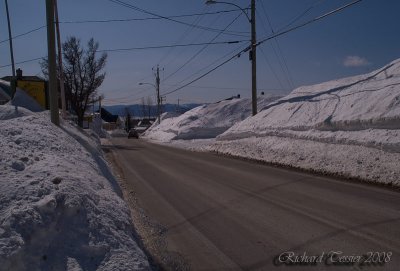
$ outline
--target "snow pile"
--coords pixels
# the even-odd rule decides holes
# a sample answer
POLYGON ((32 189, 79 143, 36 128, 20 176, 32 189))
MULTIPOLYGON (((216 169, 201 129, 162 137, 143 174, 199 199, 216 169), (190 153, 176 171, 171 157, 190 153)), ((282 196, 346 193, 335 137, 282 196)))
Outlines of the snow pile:
POLYGON ((0 131, 0 265, 2 270, 145 270, 150 268, 144 254, 135 242, 135 235, 127 206, 121 198, 119 189, 100 153, 97 144, 90 135, 85 135, 67 123, 61 129, 51 124, 47 113, 34 113, 19 108, 17 113, 11 111, 17 109, 11 105, 0 106, 1 125, 0 131))
MULTIPOLYGON (((164 119, 159 125, 154 125, 145 133, 145 137, 151 139, 164 142, 181 139, 187 140, 192 139, 197 139, 214 138, 228 129, 234 124, 243 120, 251 115, 251 99, 241 99, 226 100, 216 103, 203 105, 190 110, 179 116, 164 119)), ((279 97, 259 97, 258 102, 258 107, 263 108, 279 97)))
MULTIPOLYGON (((38 102, 23 90, 19 88, 16 88, 16 92, 13 99, 7 104, 22 107, 28 109, 33 112, 40 112, 45 110, 37 103, 38 102)), ((4 85, 8 86, 11 84, 8 82, 0 79, 0 83, 4 85)))
POLYGON ((340 130, 355 131, 371 128, 376 129, 400 129, 400 59, 379 70, 366 75, 352 77, 311 86, 300 87, 287 96, 270 105, 255 117, 249 119, 235 126, 221 138, 226 138, 234 135, 236 139, 242 133, 254 135, 263 135, 266 130, 276 130, 287 129, 299 131, 304 131, 312 129, 334 131, 340 130))
POLYGON ((396 60, 381 69, 365 75, 357 76, 310 86, 300 87, 287 96, 267 106, 264 111, 235 125, 217 138, 217 142, 209 149, 224 153, 302 168, 332 173, 395 185, 400 185, 400 60, 396 60))

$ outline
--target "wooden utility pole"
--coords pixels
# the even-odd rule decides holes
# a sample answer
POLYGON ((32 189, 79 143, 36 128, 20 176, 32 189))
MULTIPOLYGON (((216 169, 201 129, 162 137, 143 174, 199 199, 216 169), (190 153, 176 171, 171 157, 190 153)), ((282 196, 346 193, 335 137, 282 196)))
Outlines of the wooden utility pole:
POLYGON ((56 23, 57 42, 58 48, 58 60, 59 70, 60 90, 62 110, 62 117, 66 119, 66 100, 65 93, 64 76, 62 60, 62 47, 60 33, 59 22, 58 9, 57 0, 54 0, 55 17, 56 23))
POLYGON ((235 4, 230 2, 211 0, 207 0, 206 3, 207 5, 214 4, 225 4, 234 6, 240 9, 244 13, 248 20, 251 25, 251 40, 249 57, 252 63, 251 66, 252 80, 252 114, 253 116, 257 114, 257 66, 256 62, 257 58, 256 51, 257 44, 256 35, 256 7, 255 0, 251 0, 251 16, 250 18, 245 10, 239 6, 235 4))
POLYGON ((10 84, 12 92, 12 97, 14 97, 16 90, 16 85, 15 66, 13 50, 13 40, 12 35, 10 18, 9 13, 8 2, 9 1, 5 0, 6 12, 7 16, 8 28, 9 42, 10 52, 12 71, 12 78, 10 84))
POLYGON ((160 105, 161 101, 160 96, 160 83, 159 70, 159 66, 157 66, 156 75, 156 83, 157 99, 157 108, 158 122, 160 125, 160 105))
POLYGON ((59 114, 58 103, 57 80, 56 56, 55 39, 54 14, 55 9, 54 8, 54 0, 46 0, 47 29, 48 51, 48 63, 49 85, 48 83, 49 88, 49 92, 51 120, 53 124, 59 126, 59 114))
POLYGON ((256 53, 256 23, 255 0, 251 0, 251 20, 250 18, 251 26, 251 50, 250 54, 252 63, 252 114, 253 116, 257 114, 257 74, 256 53))

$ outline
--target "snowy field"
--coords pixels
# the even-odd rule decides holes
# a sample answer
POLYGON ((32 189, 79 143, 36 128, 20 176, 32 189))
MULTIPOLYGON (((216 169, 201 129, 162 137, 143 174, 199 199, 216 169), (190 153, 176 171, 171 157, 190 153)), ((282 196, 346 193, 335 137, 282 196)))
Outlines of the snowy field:
MULTIPOLYGON (((169 130, 157 131, 157 136, 148 136, 148 138, 193 150, 210 151, 246 158, 323 173, 396 186, 400 187, 400 60, 396 60, 384 67, 368 74, 298 88, 288 95, 265 106, 256 116, 237 121, 229 129, 209 140, 197 140, 198 136, 194 132, 188 140, 170 140, 181 138, 168 136, 169 130), (163 131, 167 134, 161 139, 163 131)), ((207 112, 206 118, 220 120, 227 116, 235 115, 240 108, 231 107, 232 111, 221 114, 217 108, 214 112, 207 112)), ((191 122, 191 130, 196 131, 196 129, 207 130, 208 123, 199 123, 191 122)), ((202 110, 196 107, 192 112, 194 120, 204 118, 202 110)), ((164 127, 177 125, 172 121, 164 127)))
POLYGON ((99 145, 99 140, 92 134, 86 134, 69 123, 62 123, 62 129, 52 125, 47 112, 34 113, 26 109, 9 105, 0 106, 0 262, 0 270, 149 270, 149 264, 145 255, 137 245, 128 207, 122 199, 118 185, 103 158, 99 145))

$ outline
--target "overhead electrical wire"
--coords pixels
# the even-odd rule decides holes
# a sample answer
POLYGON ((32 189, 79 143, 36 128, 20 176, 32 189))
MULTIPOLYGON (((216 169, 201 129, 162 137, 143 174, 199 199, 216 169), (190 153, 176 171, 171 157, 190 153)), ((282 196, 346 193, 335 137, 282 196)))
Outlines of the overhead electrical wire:
MULTIPOLYGON (((29 59, 31 60, 26 60, 14 63, 17 64, 21 64, 35 61, 43 59, 45 57, 37 57, 39 58, 29 59)), ((0 66, 0 68, 3 68, 11 66, 13 64, 6 64, 8 65, 4 65, 0 66)))
MULTIPOLYGON (((163 66, 168 68, 169 67, 173 65, 171 64, 179 60, 179 58, 183 53, 184 55, 185 50, 180 50, 168 63, 163 66)), ((195 38, 190 42, 195 42, 199 40, 201 40, 199 39, 209 31, 204 30, 200 30, 200 31, 195 33, 195 38)), ((218 15, 209 23, 208 23, 207 27, 211 26, 216 24, 216 23, 222 16, 223 15, 218 15)), ((196 30, 191 27, 187 30, 196 30)), ((209 8, 209 6, 205 5, 205 8, 209 8)), ((163 80, 166 78, 164 77, 161 79, 163 80)), ((200 18, 203 19, 203 17, 200 18)), ((200 21, 197 22, 200 23, 200 21)), ((171 50, 173 50, 172 48, 171 50)))
POLYGON ((358 3, 364 0, 356 0, 349 3, 331 11, 305 22, 293 27, 289 28, 289 29, 278 32, 273 35, 269 37, 267 37, 256 43, 256 47, 266 42, 267 41, 277 37, 285 34, 303 27, 327 17, 341 11, 358 3))
MULTIPOLYGON (((13 40, 20 37, 27 35, 40 30, 46 28, 46 25, 42 26, 41 26, 26 32, 12 37, 13 40)), ((0 40, 0 44, 3 43, 10 41, 8 40, 10 39, 6 39, 1 41, 0 40)))
MULTIPOLYGON (((205 12, 189 14, 178 15, 174 15, 162 17, 156 16, 152 17, 140 18, 136 18, 116 19, 94 20, 87 20, 65 21, 60 21, 61 24, 76 24, 95 23, 99 23, 120 22, 138 21, 155 20, 162 20, 166 18, 170 19, 179 18, 184 18, 197 16, 210 15, 215 15, 225 13, 229 13, 233 12, 240 11, 239 9, 232 9, 230 10, 224 10, 212 12, 205 12)), ((238 32, 241 33, 246 33, 244 32, 238 32)))
MULTIPOLYGON (((271 46, 274 54, 281 69, 283 74, 283 78, 287 80, 285 80, 286 82, 288 87, 291 88, 291 85, 285 70, 283 66, 282 61, 280 61, 278 54, 275 48, 274 44, 271 45, 271 46)), ((262 54, 264 57, 264 59, 272 72, 274 76, 277 80, 279 84, 283 87, 283 86, 282 82, 267 56, 267 55, 263 49, 261 47, 260 50, 262 54)), ((264 29, 266 34, 268 35, 269 33, 266 28, 264 24, 261 24, 264 29)))
MULTIPOLYGON (((137 18, 117 19, 95 20, 87 20, 65 21, 61 21, 58 23, 63 24, 75 24, 96 23, 101 23, 122 22, 137 21, 156 20, 160 20, 164 18, 156 17, 148 17, 146 18, 137 18)), ((233 9, 231 10, 224 10, 213 12, 196 13, 192 14, 175 15, 169 16, 165 16, 168 18, 181 18, 197 16, 202 15, 213 15, 225 13, 229 13, 238 11, 238 9, 233 9)), ((42 29, 46 28, 46 24, 42 26, 38 27, 21 34, 12 37, 13 40, 26 35, 33 33, 42 29)), ((9 39, 5 39, 0 41, 0 44, 4 43, 9 41, 9 39)), ((245 32, 237 32, 240 33, 247 33, 245 32)))
MULTIPOLYGON (((180 36, 176 42, 174 43, 177 44, 183 42, 183 41, 190 33, 194 28, 193 26, 189 26, 180 36)), ((157 62, 159 65, 162 64, 163 61, 168 58, 171 53, 176 49, 174 48, 170 48, 167 53, 157 62)), ((198 25, 204 17, 204 15, 200 15, 198 16, 197 16, 193 23, 193 25, 198 25)), ((172 62, 178 58, 176 57, 168 63, 168 65, 172 62)), ((202 14, 206 9, 208 7, 204 7, 202 14)), ((185 50, 180 50, 180 54, 181 53, 185 50)), ((220 15, 216 17, 218 18, 222 15, 220 15)), ((204 29, 203 31, 205 31, 204 29)))
POLYGON ((263 55, 266 62, 272 72, 274 76, 278 82, 278 84, 282 87, 280 88, 284 88, 282 82, 273 68, 270 62, 269 61, 267 56, 262 47, 260 47, 260 50, 262 54, 263 55))
MULTIPOLYGON (((130 51, 137 50, 158 49, 164 48, 179 47, 197 46, 206 45, 211 45, 232 44, 236 44, 244 42, 249 42, 246 40, 241 40, 237 41, 227 41, 215 42, 211 43, 209 42, 201 43, 183 44, 167 45, 153 46, 137 47, 127 48, 109 49, 97 50, 97 52, 117 52, 130 51)), ((47 57, 45 56, 41 57, 40 57, 15 63, 16 64, 21 64, 38 60, 45 58, 47 57)), ((0 68, 8 67, 12 65, 11 64, 7 64, 7 65, 0 66, 0 68)))
POLYGON ((238 40, 234 41, 230 41, 210 42, 197 43, 183 44, 162 45, 154 46, 134 47, 130 48, 126 48, 108 49, 97 50, 97 52, 120 52, 136 50, 158 49, 166 48, 181 47, 195 46, 208 45, 212 45, 231 44, 235 44, 245 42, 249 42, 246 40, 238 40))
MULTIPOLYGON (((277 50, 275 49, 274 44, 272 44, 272 48, 282 70, 288 84, 289 88, 294 88, 293 80, 284 55, 283 54, 280 46, 277 39, 274 39, 274 40, 277 50)), ((261 1, 261 6, 266 19, 270 29, 273 35, 275 33, 274 29, 273 29, 271 21, 267 13, 263 3, 261 1)), ((262 25, 267 33, 268 32, 263 23, 262 25)))
MULTIPOLYGON (((310 6, 310 7, 305 10, 300 14, 295 17, 284 26, 279 29, 278 32, 283 30, 292 25, 303 17, 314 8, 320 3, 326 0, 319 0, 315 2, 310 6)), ((259 1, 262 2, 262 0, 259 1)))
MULTIPOLYGON (((356 0, 347 4, 305 22, 285 30, 275 33, 272 35, 263 39, 256 43, 256 46, 259 46, 268 41, 277 37, 293 31, 303 27, 327 17, 337 13, 358 3, 363 0, 356 0)), ((194 83, 228 63, 242 54, 250 50, 250 46, 248 46, 240 51, 241 52, 236 53, 231 57, 225 60, 210 70, 178 88, 169 91, 162 94, 164 96, 178 91, 194 83)), ((42 59, 43 57, 18 62, 15 64, 20 64, 34 61, 42 59)), ((0 68, 7 67, 11 65, 11 64, 0 66, 0 68)), ((120 2, 124 3, 125 2, 114 0, 108 0, 114 2, 120 2)), ((136 48, 129 48, 127 49, 121 49, 124 50, 133 50, 136 48)), ((164 17, 158 15, 152 14, 153 16, 164 17)), ((138 49, 146 49, 146 47, 142 47, 138 49)), ((234 42, 238 44, 238 41, 234 42)), ((120 48, 115 50, 121 50, 120 48)), ((188 45, 182 45, 185 46, 190 46, 188 45)), ((153 48, 158 48, 154 46, 153 48)), ((154 96, 152 95, 147 97, 154 96)))
POLYGON ((241 53, 246 51, 249 50, 249 47, 245 48, 247 49, 240 50, 242 51, 229 58, 220 64, 208 71, 202 75, 194 79, 187 83, 182 86, 170 91, 166 92, 162 94, 163 96, 168 95, 186 87, 201 79, 219 68, 232 60, 237 57, 240 56, 241 53))
POLYGON ((241 13, 233 19, 223 30, 211 39, 210 43, 208 44, 207 44, 198 51, 189 59, 182 65, 177 69, 166 77, 164 80, 165 81, 166 81, 177 73, 181 70, 192 61, 199 55, 222 34, 223 34, 223 32, 231 26, 243 13, 241 13))
MULTIPOLYGON (((142 9, 131 4, 124 2, 120 0, 107 0, 114 3, 131 9, 140 12, 150 15, 154 16, 173 22, 184 25, 190 26, 194 25, 189 23, 188 23, 161 15, 142 9)), ((199 29, 207 30, 213 32, 219 32, 222 30, 213 28, 201 26, 197 25, 198 26, 192 26, 199 29)), ((243 34, 239 34, 240 32, 235 31, 237 32, 228 31, 230 32, 226 32, 223 34, 239 36, 244 36, 243 34)))
MULTIPOLYGON (((208 69, 215 64, 229 57, 233 54, 237 54, 237 53, 242 51, 244 47, 242 46, 238 46, 238 47, 227 53, 209 64, 201 69, 192 74, 180 81, 176 83, 178 85, 186 81, 190 80, 194 77, 206 70, 208 69)), ((247 47, 244 48, 248 48, 248 45, 247 47)))
MULTIPOLYGON (((364 0, 356 0, 349 3, 331 11, 298 25, 290 28, 286 30, 276 33, 268 37, 264 38, 260 41, 256 43, 256 46, 260 46, 267 41, 272 39, 303 27, 327 17, 337 13, 358 3, 364 0)), ((250 50, 252 46, 249 46, 234 55, 200 76, 194 79, 180 87, 164 93, 161 95, 168 95, 178 91, 194 83, 203 78, 209 74, 223 66, 242 54, 250 50)))

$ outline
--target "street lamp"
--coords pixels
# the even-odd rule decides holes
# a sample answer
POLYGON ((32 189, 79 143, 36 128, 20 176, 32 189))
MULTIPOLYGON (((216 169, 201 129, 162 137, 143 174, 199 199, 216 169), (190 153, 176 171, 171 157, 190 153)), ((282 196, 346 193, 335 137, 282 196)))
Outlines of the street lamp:
POLYGON ((246 11, 244 11, 246 10, 240 7, 240 6, 233 3, 223 1, 207 0, 206 3, 206 5, 219 4, 226 4, 234 6, 241 10, 245 15, 247 18, 250 23, 251 21, 251 20, 248 15, 246 11))
POLYGON ((252 62, 252 112, 253 116, 257 114, 257 76, 256 53, 256 28, 255 5, 255 0, 251 0, 251 19, 248 15, 243 8, 233 3, 228 2, 211 0, 207 0, 206 3, 207 5, 216 4, 225 4, 234 6, 240 9, 246 16, 248 20, 251 25, 251 44, 250 59, 252 62))
POLYGON ((158 122, 160 125, 160 102, 159 87, 158 87, 155 85, 151 83, 142 82, 138 84, 141 85, 149 85, 153 86, 156 90, 157 98, 157 108, 158 122))

